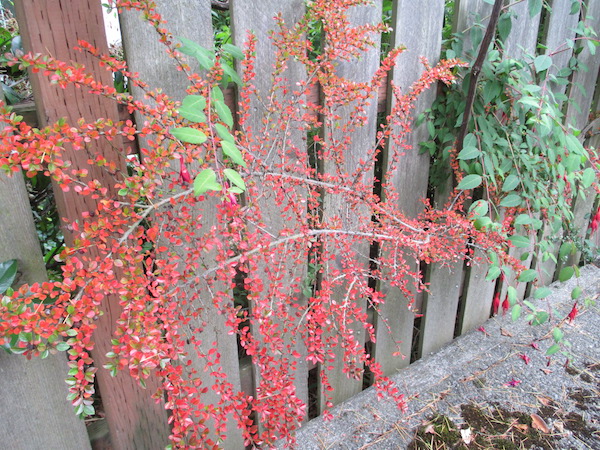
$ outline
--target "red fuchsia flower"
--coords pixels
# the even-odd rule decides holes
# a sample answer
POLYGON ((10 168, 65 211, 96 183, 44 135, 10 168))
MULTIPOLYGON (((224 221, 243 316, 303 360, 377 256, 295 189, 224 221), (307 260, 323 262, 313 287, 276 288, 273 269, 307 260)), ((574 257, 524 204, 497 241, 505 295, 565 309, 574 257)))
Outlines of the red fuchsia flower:
POLYGON ((596 213, 593 217, 589 227, 591 228, 592 232, 596 232, 600 223, 600 207, 599 207, 596 213))
POLYGON ((496 293, 495 295, 492 303, 493 313, 495 315, 497 314, 500 306, 500 293, 496 293))
POLYGON ((573 306, 567 317, 570 323, 574 323, 573 322, 578 314, 577 301, 573 306))
POLYGON ((503 314, 502 312, 503 316, 504 316, 510 307, 510 303, 508 298, 508 294, 507 294, 502 304, 503 314))
POLYGON ((530 360, 530 357, 525 354, 520 354, 519 357, 526 363, 524 364, 529 364, 530 360))
POLYGON ((513 378, 512 380, 507 383, 504 384, 505 386, 510 387, 514 387, 518 386, 521 382, 521 380, 517 380, 513 378))
POLYGON ((182 185, 189 184, 192 180, 192 179, 183 160, 183 158, 179 158, 180 164, 179 180, 182 185))

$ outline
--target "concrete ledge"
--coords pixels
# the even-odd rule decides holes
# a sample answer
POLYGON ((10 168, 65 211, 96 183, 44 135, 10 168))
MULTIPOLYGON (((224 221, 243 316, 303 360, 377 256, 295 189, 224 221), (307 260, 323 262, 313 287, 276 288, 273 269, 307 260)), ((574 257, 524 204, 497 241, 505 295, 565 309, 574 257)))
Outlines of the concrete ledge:
MULTIPOLYGON (((303 450, 332 449, 405 449, 415 437, 415 429, 435 413, 445 414, 457 424, 463 423, 460 413, 460 405, 471 403, 500 406, 533 414, 542 406, 543 399, 550 399, 564 411, 575 411, 588 421, 591 438, 583 436, 547 419, 556 437, 556 448, 600 448, 600 406, 595 398, 590 407, 577 402, 568 394, 577 389, 586 389, 597 393, 600 386, 600 324, 599 305, 581 306, 581 310, 573 324, 564 323, 562 327, 566 339, 572 344, 570 366, 565 367, 566 357, 558 353, 549 359, 544 355, 553 342, 551 325, 531 326, 523 318, 513 323, 508 315, 495 317, 484 323, 485 332, 473 331, 455 340, 436 353, 419 361, 392 377, 407 399, 408 409, 405 413, 398 410, 391 401, 378 399, 375 390, 371 388, 333 409, 333 420, 327 422, 320 418, 314 419, 297 432, 298 448, 303 450), (526 355, 530 360, 527 365, 521 355, 526 355)), ((574 303, 570 296, 572 288, 577 284, 585 290, 582 299, 596 300, 600 291, 600 269, 592 265, 582 268, 580 279, 551 285, 552 293, 547 299, 531 301, 551 313, 553 325, 566 316, 574 303)))

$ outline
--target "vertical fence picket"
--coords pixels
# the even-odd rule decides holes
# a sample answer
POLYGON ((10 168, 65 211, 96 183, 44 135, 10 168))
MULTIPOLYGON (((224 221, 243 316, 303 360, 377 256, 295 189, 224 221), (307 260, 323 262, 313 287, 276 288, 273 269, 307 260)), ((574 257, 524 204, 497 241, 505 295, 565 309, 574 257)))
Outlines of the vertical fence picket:
MULTIPOLYGON (((490 264, 475 261, 467 269, 463 299, 461 303, 460 321, 458 333, 461 334, 479 325, 489 316, 496 283, 495 281, 486 281, 485 277, 490 264)), ((510 5, 509 11, 513 14, 511 31, 504 43, 504 58, 518 58, 535 52, 539 24, 541 13, 530 18, 527 2, 522 2, 510 5)), ((504 298, 509 283, 514 282, 514 277, 510 277, 501 285, 499 295, 504 298)), ((512 248, 509 253, 514 257, 518 257, 526 251, 512 248)), ((486 256, 477 249, 474 254, 476 260, 486 256)), ((526 285, 521 285, 518 294, 523 299, 526 285)), ((528 268, 531 260, 530 256, 524 263, 528 268)))
MULTIPOLYGON (((567 106, 565 125, 574 127, 579 130, 583 130, 588 124, 590 116, 590 110, 594 97, 593 90, 598 80, 600 65, 600 57, 597 52, 592 55, 585 41, 579 43, 583 48, 577 59, 586 66, 587 70, 581 69, 574 73, 567 106)), ((583 241, 587 233, 589 220, 589 215, 592 211, 596 198, 596 194, 593 188, 584 189, 584 195, 578 195, 573 206, 573 213, 574 217, 573 224, 574 229, 578 231, 577 238, 583 241)), ((586 0, 582 20, 587 26, 591 26, 596 31, 600 30, 600 0, 586 0)), ((579 263, 582 254, 578 250, 574 255, 570 255, 564 265, 575 265, 579 263)), ((581 142, 585 145, 585 135, 580 135, 581 142)), ((562 267, 560 260, 558 268, 562 267)), ((586 145, 592 145, 591 141, 586 145)))
MULTIPOLYGON (((186 95, 186 90, 190 83, 185 73, 177 70, 175 62, 167 53, 167 49, 152 26, 141 19, 139 11, 123 11, 120 15, 123 43, 129 69, 140 74, 151 90, 159 88, 173 100, 181 102, 186 95)), ((217 404, 221 397, 209 387, 215 382, 203 358, 199 358, 196 353, 196 342, 201 342, 200 349, 206 355, 214 342, 220 354, 229 356, 220 359, 220 364, 235 393, 241 390, 239 361, 237 357, 237 344, 235 335, 229 334, 225 316, 218 313, 212 304, 210 298, 202 298, 202 304, 198 301, 188 303, 185 307, 190 309, 189 317, 194 317, 188 326, 180 330, 190 343, 186 347, 190 364, 185 370, 192 369, 196 371, 194 377, 200 379, 202 385, 210 389, 200 399, 207 404, 217 404), (201 334, 197 332, 196 328, 202 328, 201 334), (192 311, 200 311, 194 315, 192 311), (210 324, 202 327, 202 323, 210 324)), ((211 11, 209 2, 196 2, 192 4, 183 0, 170 1, 168 6, 158 4, 157 11, 166 22, 166 27, 173 36, 186 38, 206 48, 213 49, 213 35, 211 11)), ((215 225, 215 213, 218 201, 215 197, 210 197, 194 205, 194 217, 203 217, 198 225, 200 234, 215 225)), ((226 427, 229 445, 242 448, 243 444, 242 434, 233 417, 230 417, 226 427)), ((187 260, 187 253, 195 249, 172 246, 165 240, 164 244, 172 252, 179 253, 182 261, 187 260)), ((144 102, 145 91, 132 84, 131 92, 135 100, 144 102)), ((188 167, 192 174, 199 169, 199 164, 194 163, 188 167)), ((155 220, 161 223, 165 210, 158 211, 155 220)), ((194 70, 198 70, 198 63, 190 58, 189 65, 194 70)), ((149 119, 136 114, 138 125, 149 119)), ((183 291, 192 296, 192 288, 182 287, 183 291)), ((205 257, 208 261, 214 260, 214 252, 205 257)), ((146 146, 149 138, 142 139, 141 146, 146 146)), ((204 289, 201 284, 195 289, 204 289)), ((203 292, 211 292, 208 288, 203 292)))
POLYGON ((518 59, 528 55, 535 55, 541 12, 531 17, 529 13, 529 2, 524 1, 511 4, 508 10, 512 15, 512 25, 510 33, 504 43, 504 53, 505 57, 518 59))
MULTIPOLYGON (((88 450, 91 446, 84 423, 75 416, 72 405, 67 401, 68 389, 64 382, 68 369, 64 353, 50 355, 47 359, 35 358, 29 360, 21 355, 11 355, 2 350, 0 354, 0 396, 1 400, 0 417, 0 447, 18 449, 52 448, 88 450)), ((13 259, 17 260, 18 275, 16 285, 39 283, 47 281, 43 257, 22 172, 18 171, 8 178, 3 172, 0 176, 0 263, 13 259)))
MULTIPOLYGON (((349 121, 350 114, 355 105, 351 104, 339 108, 335 113, 342 117, 339 121, 324 124, 325 140, 344 141, 345 136, 351 135, 351 143, 345 148, 340 169, 331 158, 323 161, 323 172, 336 176, 337 172, 353 174, 359 166, 361 158, 366 161, 368 152, 375 144, 377 120, 377 100, 373 97, 364 109, 364 115, 369 118, 368 122, 349 133, 343 130, 349 121)), ((363 382, 362 377, 350 378, 344 371, 344 350, 340 345, 333 350, 335 361, 328 365, 327 376, 334 390, 330 393, 332 403, 337 404, 362 391, 363 382)), ((375 45, 364 52, 360 60, 340 61, 336 67, 336 75, 354 82, 369 82, 379 67, 380 36, 372 36, 375 45)), ((360 226, 359 219, 366 220, 370 219, 364 210, 356 212, 351 210, 339 195, 325 194, 323 200, 323 222, 327 223, 334 217, 339 217, 343 229, 358 230, 360 226)), ((347 13, 352 27, 367 24, 375 24, 381 22, 382 0, 375 0, 372 5, 352 6, 347 13)), ((362 241, 351 249, 360 260, 355 265, 365 270, 356 276, 364 276, 362 282, 367 283, 366 273, 369 265, 368 260, 362 255, 369 255, 370 243, 362 241)), ((352 327, 357 343, 362 346, 365 341, 365 330, 360 322, 354 321, 352 327)), ((345 285, 332 292, 333 301, 344 301, 352 286, 345 285)), ((373 182, 373 173, 365 173, 359 182, 367 185, 373 182)), ((368 299, 359 297, 356 306, 366 311, 368 299)), ((320 407, 325 408, 324 386, 320 385, 320 407)), ((343 271, 340 258, 325 264, 335 265, 338 270, 343 271)), ((332 246, 330 242, 324 242, 327 247, 332 246)), ((330 247, 329 252, 336 253, 330 247)), ((325 273, 331 272, 327 267, 325 273)))
MULTIPOLYGON (((257 39, 256 46, 255 77, 252 81, 256 95, 250 99, 250 114, 241 130, 249 139, 248 145, 265 166, 275 171, 296 161, 297 155, 306 155, 306 132, 299 129, 296 123, 289 123, 284 111, 275 106, 276 102, 287 105, 300 100, 294 93, 298 85, 307 80, 304 66, 293 60, 289 60, 279 82, 280 90, 272 92, 276 48, 271 41, 270 33, 279 29, 274 16, 280 14, 286 25, 291 26, 303 16, 305 9, 303 0, 294 0, 283 2, 276 0, 262 0, 255 2, 231 1, 231 18, 234 44, 242 48, 247 41, 249 31, 253 32, 257 39), (264 129, 267 116, 270 124, 277 124, 272 128, 264 129)), ((301 293, 295 291, 291 286, 297 285, 297 280, 306 277, 307 261, 297 261, 290 255, 277 254, 276 261, 267 262, 259 258, 258 263, 264 285, 261 294, 264 298, 285 296, 288 300, 282 299, 283 304, 301 304, 304 300, 301 293)), ((258 186, 260 193, 254 201, 262 212, 266 232, 274 236, 279 236, 281 231, 293 226, 295 218, 289 218, 284 210, 286 205, 278 206, 275 200, 275 193, 266 186, 258 186)), ((300 336, 289 336, 288 344, 293 345, 300 358, 284 355, 279 357, 294 363, 296 368, 289 374, 294 380, 296 397, 308 405, 308 367, 305 356, 306 352, 300 336)), ((263 375, 258 365, 253 365, 255 395, 261 395, 261 384, 263 375)), ((306 197, 306 189, 295 188, 290 202, 303 202, 306 197)), ((257 337, 258 322, 254 326, 255 337, 257 337)))
MULTIPOLYGON (((436 350, 453 339, 454 335, 460 297, 464 278, 463 261, 458 259, 447 264, 435 263, 428 266, 425 279, 429 286, 423 302, 423 319, 421 325, 419 344, 419 356, 423 356, 436 350)), ((455 4, 453 31, 464 34, 463 57, 475 59, 477 50, 472 43, 473 29, 478 26, 476 21, 481 20, 484 25, 491 10, 491 5, 475 0, 458 0, 455 4)), ((452 179, 446 185, 435 192, 435 203, 437 208, 442 208, 449 199, 449 195, 452 189, 452 179)))
MULTIPOLYGON (((407 92, 420 75, 423 68, 419 58, 424 57, 434 66, 439 59, 444 15, 444 0, 429 0, 419 3, 408 0, 401 0, 395 3, 392 19, 393 23, 392 47, 405 46, 407 50, 399 56, 398 65, 393 69, 392 78, 394 85, 407 92)), ((379 289, 386 294, 386 303, 382 305, 376 318, 376 343, 374 347, 374 355, 382 367, 384 374, 389 375, 409 364, 413 333, 414 313, 408 307, 408 300, 398 288, 380 284, 379 289), (391 356, 398 350, 398 344, 403 358, 391 356)), ((383 180, 384 186, 389 184, 400 195, 398 208, 409 217, 416 217, 423 209, 422 199, 427 195, 429 164, 429 154, 420 152, 419 143, 427 139, 428 133, 424 123, 418 127, 414 128, 407 142, 412 148, 398 158, 396 170, 391 173, 386 173, 391 163, 394 142, 390 142, 382 157, 384 170, 383 180)), ((415 118, 430 107, 435 97, 436 91, 433 86, 420 97, 414 111, 415 118)), ((417 272, 419 268, 417 260, 410 261, 411 271, 417 272)), ((394 100, 392 96, 388 95, 388 112, 392 109, 394 100)), ((400 130, 393 130, 391 134, 396 134, 400 130)), ((382 251, 388 251, 383 246, 382 251)))

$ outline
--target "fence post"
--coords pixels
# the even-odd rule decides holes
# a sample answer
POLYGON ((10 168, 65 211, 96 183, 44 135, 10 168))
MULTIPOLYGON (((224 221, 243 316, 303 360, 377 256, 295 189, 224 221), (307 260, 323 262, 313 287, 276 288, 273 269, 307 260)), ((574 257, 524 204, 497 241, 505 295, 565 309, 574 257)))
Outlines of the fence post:
MULTIPOLYGON (((153 378, 149 380, 147 390, 142 389, 127 373, 121 372, 114 379, 102 366, 107 360, 105 356, 111 349, 111 341, 114 319, 120 315, 119 297, 108 293, 105 300, 104 315, 100 319, 94 336, 95 346, 92 356, 98 367, 97 378, 110 431, 112 444, 115 449, 159 448, 167 445, 169 432, 166 413, 160 404, 150 398, 158 384, 153 378)), ((108 53, 100 1, 92 0, 23 0, 15 3, 16 15, 26 51, 51 55, 65 61, 76 61, 83 64, 100 81, 107 85, 113 84, 110 73, 98 67, 95 61, 90 55, 73 50, 80 38, 86 40, 102 51, 108 53)), ((51 124, 60 118, 66 118, 67 122, 75 123, 81 116, 90 122, 98 118, 111 118, 118 121, 117 104, 98 95, 89 94, 72 86, 62 89, 56 85, 52 85, 40 74, 29 73, 38 110, 39 121, 41 125, 51 124)), ((83 212, 96 210, 94 199, 54 188, 59 215, 70 223, 81 220, 83 212)), ((107 173, 88 165, 88 153, 69 149, 64 154, 72 163, 73 168, 89 170, 89 179, 98 179, 105 187, 111 187, 114 182, 107 173)), ((107 142, 98 141, 89 144, 88 150, 92 153, 102 154, 109 160, 116 161, 121 168, 126 171, 124 160, 107 142)), ((72 244, 74 238, 64 229, 66 244, 72 244)))

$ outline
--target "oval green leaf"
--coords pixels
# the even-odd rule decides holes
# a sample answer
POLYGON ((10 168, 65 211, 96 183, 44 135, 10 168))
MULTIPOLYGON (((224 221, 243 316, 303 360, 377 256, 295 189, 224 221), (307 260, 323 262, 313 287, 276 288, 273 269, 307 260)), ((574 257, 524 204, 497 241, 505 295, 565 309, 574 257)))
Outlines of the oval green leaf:
POLYGON ((246 164, 241 153, 234 143, 224 140, 220 143, 224 154, 231 159, 231 161, 246 168, 246 164))
POLYGON ((480 175, 472 174, 464 177, 461 181, 457 187, 457 189, 464 190, 474 189, 475 188, 482 184, 482 178, 480 175))
POLYGON ((505 192, 511 191, 515 189, 520 183, 520 180, 518 176, 511 174, 505 180, 502 187, 502 191, 505 192))
POLYGON ((552 59, 550 56, 546 55, 541 55, 537 57, 536 57, 534 61, 534 65, 537 73, 548 69, 552 64, 552 59))
POLYGON ((245 183, 239 173, 232 169, 224 169, 223 173, 229 181, 230 181, 239 188, 245 191, 246 189, 245 183))
POLYGON ((509 238, 509 239, 514 246, 518 248, 528 248, 530 245, 530 238, 528 237, 518 235, 514 235, 509 238))
POLYGON ((486 276, 486 281, 492 281, 496 279, 500 276, 501 272, 501 269, 497 266, 491 266, 488 271, 488 272, 486 276))
POLYGON ((533 281, 537 278, 537 274, 536 270, 530 269, 529 269, 522 271, 518 278, 519 283, 520 282, 529 282, 533 281))
POLYGON ((215 100, 214 105, 215 110, 220 119, 227 125, 231 128, 233 125, 233 117, 230 109, 223 101, 219 100, 215 100))
POLYGON ((241 49, 238 47, 234 45, 227 43, 221 47, 222 50, 238 60, 242 60, 244 59, 244 55, 241 49))
POLYGON ((521 309, 522 309, 521 305, 516 304, 516 305, 513 306, 511 313, 511 318, 513 322, 519 319, 519 318, 521 314, 521 309))
POLYGON ((506 207, 508 208, 513 207, 517 207, 521 204, 522 200, 520 196, 516 194, 509 194, 500 202, 500 206, 506 207))
POLYGON ((232 144, 235 144, 235 140, 233 136, 229 131, 227 127, 226 127, 221 124, 218 123, 214 125, 216 131, 221 140, 229 142, 232 144))
POLYGON ((216 174, 213 169, 205 169, 197 175, 194 181, 194 194, 197 196, 201 195, 210 190, 216 191, 220 191, 223 187, 216 181, 216 174))
POLYGON ((568 267, 563 267, 560 271, 558 277, 559 281, 564 282, 570 279, 571 279, 575 272, 575 270, 573 266, 566 266, 568 267))
POLYGON ((201 144, 207 141, 207 136, 201 131, 193 128, 187 127, 182 127, 178 128, 172 128, 168 131, 177 139, 183 142, 194 144, 201 144))

